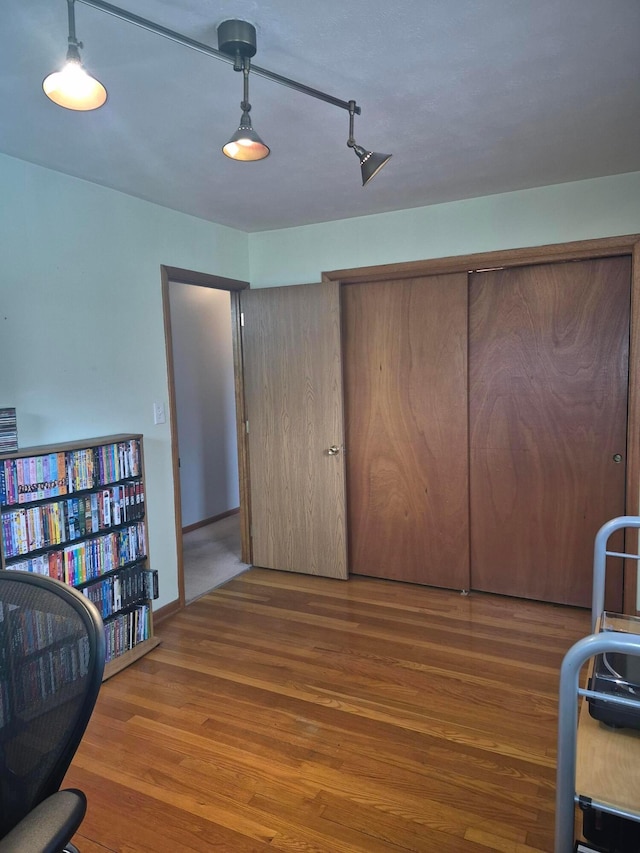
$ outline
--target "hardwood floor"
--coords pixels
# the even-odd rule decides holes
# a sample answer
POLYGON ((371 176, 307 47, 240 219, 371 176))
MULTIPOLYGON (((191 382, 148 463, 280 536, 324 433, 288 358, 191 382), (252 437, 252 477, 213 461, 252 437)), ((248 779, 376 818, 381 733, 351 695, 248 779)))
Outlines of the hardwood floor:
POLYGON ((76 842, 83 853, 194 851, 252 853, 269 849, 298 853, 463 853, 549 853, 553 848, 557 686, 561 657, 573 642, 589 632, 588 611, 480 594, 469 595, 356 576, 347 582, 252 569, 159 625, 160 647, 103 685, 94 715, 64 784, 84 789, 90 805, 76 842))

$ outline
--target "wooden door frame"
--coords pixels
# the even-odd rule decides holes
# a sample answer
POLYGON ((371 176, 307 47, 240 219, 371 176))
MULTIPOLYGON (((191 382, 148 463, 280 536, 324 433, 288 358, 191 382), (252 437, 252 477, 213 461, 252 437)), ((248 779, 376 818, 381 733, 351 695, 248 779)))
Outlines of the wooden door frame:
POLYGON ((235 399, 236 405, 236 424, 238 460, 241 542, 241 560, 246 563, 251 563, 250 517, 250 494, 248 484, 248 450, 246 441, 243 366, 241 332, 240 292, 250 287, 249 282, 227 278, 211 274, 161 265, 162 299, 169 396, 169 412, 174 492, 174 502, 179 600, 179 609, 185 607, 185 597, 180 473, 178 441, 176 399, 169 290, 169 284, 187 284, 230 292, 235 399))
MULTIPOLYGON (((640 515, 640 442, 631 439, 640 434, 640 234, 621 236, 474 254, 324 272, 322 281, 354 284, 375 281, 464 271, 469 272, 498 267, 511 267, 627 255, 631 257, 631 289, 629 357, 629 386, 627 422, 626 483, 625 495, 626 515, 640 515)), ((625 613, 634 614, 638 612, 638 561, 628 559, 624 567, 623 608, 625 613)), ((628 552, 638 553, 638 531, 627 529, 625 548, 628 552)))

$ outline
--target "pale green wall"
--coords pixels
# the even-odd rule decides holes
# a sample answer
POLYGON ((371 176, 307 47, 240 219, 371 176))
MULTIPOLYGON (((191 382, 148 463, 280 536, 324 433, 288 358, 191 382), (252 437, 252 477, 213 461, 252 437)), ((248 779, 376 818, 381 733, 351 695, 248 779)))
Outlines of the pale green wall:
POLYGON ((640 232, 640 172, 391 213, 250 235, 206 222, 0 154, 0 404, 17 406, 20 445, 70 440, 116 432, 141 432, 145 435, 151 561, 160 572, 161 606, 178 598, 169 424, 153 425, 152 401, 169 402, 160 282, 161 263, 251 281, 254 287, 318 281, 323 271, 640 232))
MULTIPOLYGON (((515 192, 384 214, 249 235, 250 268, 252 287, 265 287, 318 281, 325 271, 556 243, 640 232, 640 172, 515 192)), ((354 192, 368 191, 354 184, 354 192)))
POLYGON ((151 563, 160 572, 160 606, 178 598, 173 487, 169 424, 154 426, 152 401, 169 402, 159 265, 163 264, 248 280, 248 241, 246 235, 0 154, 0 404, 17 407, 19 441, 22 446, 124 432, 144 433, 148 499, 148 521, 151 563))

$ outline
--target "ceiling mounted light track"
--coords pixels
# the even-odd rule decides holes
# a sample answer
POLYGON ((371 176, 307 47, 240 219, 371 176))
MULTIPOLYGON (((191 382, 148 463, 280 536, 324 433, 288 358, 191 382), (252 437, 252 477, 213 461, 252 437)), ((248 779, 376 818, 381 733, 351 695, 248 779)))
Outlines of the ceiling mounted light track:
MULTIPOLYGON (((353 134, 354 116, 362 111, 354 100, 346 101, 250 63, 256 52, 256 32, 253 24, 240 20, 225 21, 218 28, 218 50, 102 0, 77 0, 79 2, 202 53, 233 64, 235 70, 243 73, 243 99, 241 103, 242 114, 239 128, 221 150, 232 159, 245 162, 263 159, 269 155, 270 149, 253 129, 250 116, 249 89, 249 72, 253 73, 340 108, 349 112, 349 136, 346 145, 354 150, 360 161, 363 186, 369 182, 392 157, 369 151, 356 144, 353 134)), ((67 69, 48 75, 43 84, 44 93, 56 104, 71 110, 92 110, 102 106, 108 97, 104 86, 85 72, 80 59, 79 49, 84 46, 76 39, 74 4, 76 0, 67 0, 69 21, 67 64, 75 79, 83 79, 83 87, 70 88, 65 76, 67 69)))

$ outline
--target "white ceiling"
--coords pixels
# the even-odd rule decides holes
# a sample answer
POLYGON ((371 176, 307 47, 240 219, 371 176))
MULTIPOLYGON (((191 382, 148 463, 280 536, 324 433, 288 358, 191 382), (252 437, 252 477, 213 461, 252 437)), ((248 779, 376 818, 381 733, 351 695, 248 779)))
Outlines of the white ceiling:
POLYGON ((217 48, 217 24, 232 17, 252 21, 258 32, 256 64, 345 100, 355 99, 363 111, 355 120, 355 138, 364 147, 394 155, 388 165, 363 189, 357 157, 347 148, 348 112, 254 75, 250 85, 253 125, 273 152, 264 162, 239 163, 228 160, 219 150, 239 124, 243 77, 229 65, 76 2, 77 37, 84 43, 83 62, 109 89, 107 105, 92 113, 73 113, 52 105, 41 91, 41 80, 64 61, 67 41, 67 0, 3 0, 0 36, 0 151, 211 221, 251 232, 408 208, 538 186, 640 170, 640 0, 398 0, 201 0, 117 0, 117 6, 217 48))

